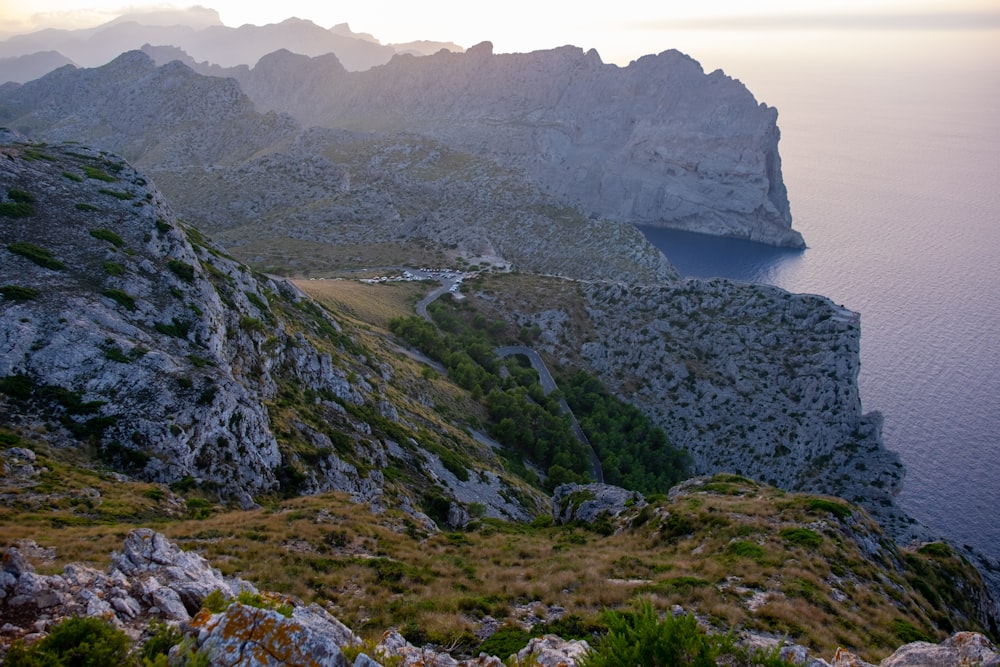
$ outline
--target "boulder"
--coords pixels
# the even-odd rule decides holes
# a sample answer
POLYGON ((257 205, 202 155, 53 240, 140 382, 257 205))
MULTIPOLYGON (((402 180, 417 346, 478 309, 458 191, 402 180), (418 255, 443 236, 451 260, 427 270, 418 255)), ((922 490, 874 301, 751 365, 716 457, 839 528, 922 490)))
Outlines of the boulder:
POLYGON ((341 652, 339 646, 361 640, 338 621, 315 605, 297 608, 288 617, 274 610, 262 609, 235 602, 224 613, 212 615, 204 614, 194 619, 193 626, 200 629, 199 640, 200 650, 210 656, 211 664, 232 667, 248 667, 288 665, 297 665, 321 667, 349 667, 350 663, 341 652))
POLYGON ((645 500, 641 493, 606 484, 590 484, 586 485, 566 484, 558 487, 554 490, 552 502, 553 519, 558 523, 564 524, 576 521, 590 524, 603 517, 617 517, 629 509, 645 505, 645 500))

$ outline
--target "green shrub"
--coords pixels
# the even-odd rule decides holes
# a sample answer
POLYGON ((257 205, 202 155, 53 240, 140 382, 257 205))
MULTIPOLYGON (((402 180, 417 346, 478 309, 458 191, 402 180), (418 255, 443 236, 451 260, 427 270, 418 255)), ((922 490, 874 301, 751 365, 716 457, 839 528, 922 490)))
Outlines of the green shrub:
POLYGON ((15 285, 5 285, 0 287, 0 293, 5 299, 20 302, 36 299, 40 292, 37 289, 15 285))
POLYGON ((98 180, 105 182, 115 182, 117 178, 108 174, 100 169, 89 165, 85 165, 82 167, 87 178, 98 180))
POLYGON ((21 202, 2 202, 0 205, 0 216, 12 218, 24 218, 33 216, 35 213, 34 207, 29 204, 21 202))
POLYGON ((668 614, 661 620, 650 601, 642 601, 635 612, 607 611, 601 616, 608 628, 607 634, 600 638, 579 663, 580 667, 618 667, 624 665, 631 667, 673 667, 684 665, 699 667, 716 667, 715 657, 720 653, 720 646, 699 627, 693 615, 673 616, 668 614))
POLYGON ((12 646, 6 657, 6 666, 11 667, 47 667, 51 666, 92 667, 122 667, 131 663, 129 655, 131 643, 126 634, 102 620, 91 617, 71 617, 53 627, 46 637, 26 649, 20 640, 12 646))
POLYGON ((115 289, 105 289, 103 295, 115 301, 130 311, 135 311, 135 298, 121 290, 115 289))
POLYGON ((65 177, 75 182, 83 182, 84 178, 76 174, 69 172, 64 171, 62 174, 65 177))
POLYGON ((213 613, 220 613, 226 610, 233 600, 220 589, 215 589, 205 597, 201 607, 213 613))
POLYGON ((747 558, 758 562, 764 559, 765 553, 764 548, 753 542, 742 540, 738 540, 728 544, 725 550, 726 555, 738 558, 747 558))
POLYGON ((181 643, 183 639, 183 634, 175 628, 164 623, 153 623, 150 627, 153 632, 152 636, 144 643, 139 651, 139 657, 147 664, 151 663, 156 660, 159 656, 167 656, 171 648, 181 643))
POLYGON ((8 251, 22 256, 42 267, 54 270, 60 270, 66 268, 64 263, 54 257, 53 253, 49 250, 28 242, 15 242, 7 246, 8 251))
POLYGON ((172 272, 183 280, 190 283, 194 280, 195 272, 194 267, 180 260, 170 259, 168 262, 168 267, 172 272))
POLYGON ((104 264, 104 268, 106 272, 110 275, 115 276, 121 276, 125 274, 125 269, 123 265, 117 262, 111 261, 105 261, 104 264))
POLYGON ((208 517, 211 512, 211 504, 207 501, 201 498, 190 498, 185 503, 189 516, 194 519, 203 519, 208 517))
POLYGON ((88 203, 83 202, 79 202, 75 204, 75 208, 82 211, 89 212, 99 212, 102 210, 98 206, 88 203))
POLYGON ((122 237, 116 233, 110 230, 102 228, 90 230, 90 235, 95 238, 108 241, 117 247, 121 247, 124 243, 122 237))
POLYGON ((516 625, 505 625, 480 644, 478 652, 505 658, 518 652, 525 647, 533 635, 526 630, 516 625))
POLYGON ((98 192, 102 194, 108 195, 124 201, 133 199, 135 195, 133 193, 125 191, 119 191, 101 188, 98 192))
POLYGON ((13 189, 8 190, 8 197, 14 202, 30 204, 35 203, 36 201, 35 197, 30 193, 26 191, 12 188, 13 189))
POLYGON ((926 642, 933 642, 932 638, 907 621, 902 619, 894 619, 890 625, 893 632, 900 641, 904 643, 908 643, 921 641, 926 642))
POLYGON ((792 546, 799 546, 810 550, 818 548, 822 544, 823 540, 822 536, 810 529, 797 527, 782 529, 779 534, 785 543, 792 546))
POLYGON ((190 324, 177 318, 173 318, 171 324, 163 323, 156 323, 154 326, 155 330, 162 334, 183 339, 187 337, 190 329, 190 324))
POLYGON ((852 515, 852 510, 846 505, 840 502, 819 498, 809 498, 806 502, 808 510, 829 512, 840 519, 846 519, 852 515))

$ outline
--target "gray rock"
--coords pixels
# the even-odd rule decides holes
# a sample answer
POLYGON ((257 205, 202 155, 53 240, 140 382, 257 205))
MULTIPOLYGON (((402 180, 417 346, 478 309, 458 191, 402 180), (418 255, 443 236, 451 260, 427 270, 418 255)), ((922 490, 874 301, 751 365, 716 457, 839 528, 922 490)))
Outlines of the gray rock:
POLYGON ((12 575, 15 577, 19 577, 27 573, 33 573, 34 569, 17 547, 11 547, 4 553, 3 560, 3 571, 12 575))
POLYGON ((645 499, 640 493, 605 484, 590 484, 586 485, 566 484, 558 487, 553 491, 552 506, 553 519, 558 523, 564 524, 576 521, 592 523, 601 518, 613 518, 634 507, 641 508, 645 503, 645 499))
POLYGON ((273 666, 296 664, 307 664, 325 667, 349 667, 349 663, 340 651, 339 646, 360 640, 347 630, 345 639, 345 628, 318 608, 297 608, 289 619, 276 611, 250 607, 235 602, 226 611, 198 622, 200 649, 210 656, 213 665, 240 665, 244 667, 273 666))
POLYGON ((995 646, 982 634, 970 632, 959 632, 938 645, 925 642, 916 642, 904 645, 879 663, 879 667, 959 667, 967 665, 978 665, 982 667, 995 667, 1000 664, 1000 657, 995 646))

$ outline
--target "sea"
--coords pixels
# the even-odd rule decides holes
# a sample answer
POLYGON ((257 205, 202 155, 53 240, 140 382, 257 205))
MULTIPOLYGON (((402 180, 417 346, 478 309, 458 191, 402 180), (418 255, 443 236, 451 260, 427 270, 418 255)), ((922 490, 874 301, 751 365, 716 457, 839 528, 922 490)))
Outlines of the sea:
POLYGON ((863 409, 884 413, 884 444, 899 453, 908 472, 898 502, 905 511, 950 541, 1000 560, 1000 34, 995 30, 969 30, 952 33, 927 31, 898 34, 843 34, 810 48, 797 40, 782 57, 780 48, 761 56, 749 51, 722 70, 744 82, 759 101, 779 109, 780 153, 795 227, 803 234, 809 248, 796 251, 675 231, 643 229, 685 277, 720 277, 779 286, 793 292, 822 294, 862 315, 860 387, 863 409))

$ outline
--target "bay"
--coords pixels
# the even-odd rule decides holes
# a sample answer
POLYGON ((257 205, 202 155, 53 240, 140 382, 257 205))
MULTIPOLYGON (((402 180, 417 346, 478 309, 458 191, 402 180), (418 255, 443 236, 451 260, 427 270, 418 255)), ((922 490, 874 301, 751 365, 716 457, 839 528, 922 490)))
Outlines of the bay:
POLYGON ((908 473, 898 502, 907 512, 956 544, 968 545, 1000 561, 1000 45, 996 31, 952 34, 951 51, 926 52, 928 44, 943 43, 945 35, 894 35, 897 51, 863 59, 809 53, 814 69, 771 61, 745 62, 741 76, 759 99, 779 109, 780 151, 795 225, 809 245, 803 252, 668 230, 642 230, 687 277, 716 277, 777 285, 790 291, 822 294, 861 314, 862 330, 860 387, 864 409, 883 412, 885 446, 900 453, 908 473))

